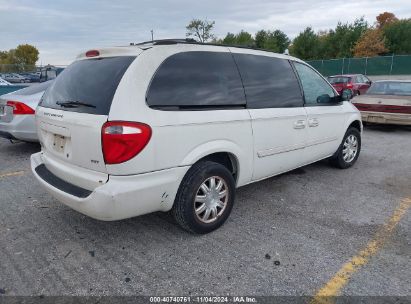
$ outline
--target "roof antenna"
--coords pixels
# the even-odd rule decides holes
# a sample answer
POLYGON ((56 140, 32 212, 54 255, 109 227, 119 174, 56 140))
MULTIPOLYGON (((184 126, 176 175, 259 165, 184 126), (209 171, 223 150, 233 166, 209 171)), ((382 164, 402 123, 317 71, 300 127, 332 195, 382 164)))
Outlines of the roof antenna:
POLYGON ((149 31, 151 32, 151 40, 153 43, 154 39, 154 31, 153 30, 149 31))

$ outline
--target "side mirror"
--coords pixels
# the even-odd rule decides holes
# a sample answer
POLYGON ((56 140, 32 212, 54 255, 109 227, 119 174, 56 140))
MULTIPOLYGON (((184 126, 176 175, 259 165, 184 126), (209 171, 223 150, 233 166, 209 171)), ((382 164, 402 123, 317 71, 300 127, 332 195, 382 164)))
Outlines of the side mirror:
POLYGON ((351 90, 347 89, 346 89, 342 91, 341 97, 342 101, 349 101, 351 100, 353 96, 353 92, 351 90))

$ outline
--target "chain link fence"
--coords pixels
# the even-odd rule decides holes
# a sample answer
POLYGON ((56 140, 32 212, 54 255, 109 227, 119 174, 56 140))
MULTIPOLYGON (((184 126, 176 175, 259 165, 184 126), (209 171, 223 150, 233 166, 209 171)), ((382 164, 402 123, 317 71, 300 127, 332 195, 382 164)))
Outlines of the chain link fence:
POLYGON ((384 56, 360 58, 344 58, 340 59, 318 60, 306 61, 323 75, 326 76, 342 74, 353 74, 376 75, 411 75, 411 55, 393 55, 391 56, 384 56))

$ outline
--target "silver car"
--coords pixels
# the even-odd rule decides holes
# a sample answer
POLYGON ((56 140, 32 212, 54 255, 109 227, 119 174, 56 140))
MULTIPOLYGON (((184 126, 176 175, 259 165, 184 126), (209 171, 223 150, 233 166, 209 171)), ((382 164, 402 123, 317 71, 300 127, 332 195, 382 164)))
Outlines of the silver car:
POLYGON ((34 85, 11 93, 0 96, 0 137, 12 140, 19 140, 31 142, 38 142, 38 138, 35 123, 35 110, 44 92, 50 85, 52 81, 34 85))

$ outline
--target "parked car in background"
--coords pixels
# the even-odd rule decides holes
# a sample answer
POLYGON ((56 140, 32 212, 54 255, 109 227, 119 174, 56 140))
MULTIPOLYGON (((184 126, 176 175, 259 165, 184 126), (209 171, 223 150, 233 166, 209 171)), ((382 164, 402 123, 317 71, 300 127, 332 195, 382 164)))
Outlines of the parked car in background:
POLYGON ((9 82, 0 77, 0 86, 10 86, 13 85, 9 82))
POLYGON ((19 74, 29 80, 29 82, 40 82, 40 74, 34 73, 21 73, 19 74))
POLYGON ((365 95, 357 96, 351 102, 360 110, 363 121, 373 123, 411 125, 411 81, 401 80, 387 80, 385 81, 377 81, 373 83, 368 91, 365 95))
POLYGON ((12 84, 9 82, 0 77, 0 95, 1 95, 16 91, 24 88, 28 86, 26 85, 18 85, 12 84))
POLYGON ((52 81, 40 84, 36 84, 26 88, 19 90, 15 92, 0 96, 0 137, 7 138, 7 139, 34 142, 38 141, 38 138, 35 123, 35 110, 44 92, 50 85, 52 81))
POLYGON ((327 79, 333 86, 337 91, 340 94, 347 89, 351 90, 353 96, 365 94, 371 85, 371 80, 364 75, 360 74, 350 74, 348 75, 336 75, 327 77, 327 79))
POLYGON ((220 227, 230 215, 235 200, 235 188, 273 176, 329 157, 338 168, 348 168, 355 163, 360 153, 362 124, 359 111, 349 102, 345 101, 315 69, 297 58, 258 50, 195 43, 184 40, 165 40, 133 46, 91 50, 82 54, 59 75, 44 95, 37 109, 36 120, 42 151, 31 156, 31 168, 39 183, 59 200, 74 209, 97 219, 109 221, 122 219, 158 211, 172 211, 176 220, 183 228, 195 233, 207 233, 220 227))
POLYGON ((2 78, 11 83, 27 83, 31 81, 27 78, 18 74, 14 73, 9 73, 7 74, 3 74, 3 76, 2 78))

